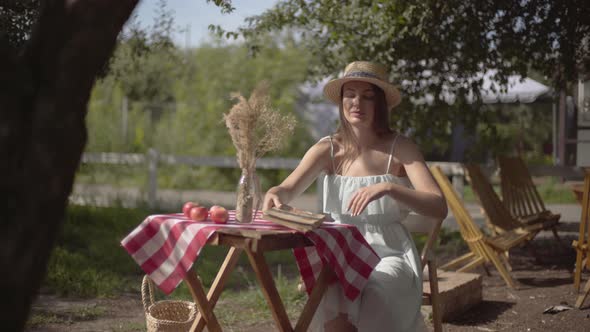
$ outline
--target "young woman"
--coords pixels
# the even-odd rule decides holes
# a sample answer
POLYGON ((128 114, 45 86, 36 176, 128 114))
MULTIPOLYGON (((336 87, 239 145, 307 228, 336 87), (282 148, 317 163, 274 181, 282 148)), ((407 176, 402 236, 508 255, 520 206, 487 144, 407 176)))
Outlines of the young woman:
POLYGON ((372 273, 361 295, 354 301, 347 300, 338 283, 331 285, 324 296, 311 324, 311 331, 394 331, 399 332, 423 330, 424 324, 420 311, 422 295, 422 285, 420 259, 411 236, 400 222, 406 218, 410 210, 422 215, 443 219, 447 214, 447 205, 418 148, 412 141, 389 128, 389 111, 400 103, 400 92, 388 80, 387 70, 383 66, 369 62, 357 61, 348 65, 342 77, 331 81, 324 86, 324 95, 339 106, 340 126, 334 135, 322 139, 308 150, 298 167, 279 185, 268 190, 263 203, 263 209, 288 203, 307 188, 322 171, 327 174, 324 180, 324 212, 329 213, 336 222, 356 225, 380 257, 380 262, 372 273))

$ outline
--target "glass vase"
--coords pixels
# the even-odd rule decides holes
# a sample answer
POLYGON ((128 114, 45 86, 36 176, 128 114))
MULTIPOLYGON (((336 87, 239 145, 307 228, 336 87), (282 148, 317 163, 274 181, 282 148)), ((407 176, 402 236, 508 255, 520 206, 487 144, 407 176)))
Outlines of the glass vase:
POLYGON ((252 222, 253 214, 256 214, 260 209, 262 201, 262 197, 259 180, 256 174, 255 170, 242 169, 242 173, 238 184, 237 191, 236 220, 241 223, 248 223, 252 222))

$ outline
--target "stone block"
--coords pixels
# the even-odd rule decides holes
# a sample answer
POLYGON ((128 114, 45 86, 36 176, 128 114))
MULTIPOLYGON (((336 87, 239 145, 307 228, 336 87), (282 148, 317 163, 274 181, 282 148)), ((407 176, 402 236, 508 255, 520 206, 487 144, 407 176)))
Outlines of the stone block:
MULTIPOLYGON (((482 301, 482 276, 478 274, 458 272, 453 272, 437 270, 438 277, 440 308, 442 315, 442 321, 448 321, 458 316, 482 301)), ((424 280, 423 287, 423 292, 430 295, 430 283, 424 280)))

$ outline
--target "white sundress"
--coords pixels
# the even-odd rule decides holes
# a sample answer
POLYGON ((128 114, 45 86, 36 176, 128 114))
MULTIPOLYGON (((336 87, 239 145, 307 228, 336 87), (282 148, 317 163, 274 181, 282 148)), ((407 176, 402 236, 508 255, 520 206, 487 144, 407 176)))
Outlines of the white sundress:
MULTIPOLYGON (((353 302, 346 298, 339 283, 335 283, 329 286, 311 322, 310 331, 324 331, 324 324, 334 319, 341 313, 347 314, 350 322, 355 325, 359 332, 377 332, 381 331, 410 332, 426 330, 420 310, 422 299, 422 282, 420 257, 409 233, 400 222, 408 216, 409 208, 387 196, 371 202, 360 215, 353 217, 347 210, 347 204, 354 193, 360 188, 383 182, 391 182, 410 187, 409 179, 388 174, 381 175, 354 177, 331 174, 325 176, 323 191, 324 213, 330 213, 335 222, 355 225, 359 230, 381 259, 369 279, 360 296, 353 302)), ((389 169, 397 135, 392 144, 387 170, 389 169)), ((334 162, 333 145, 331 151, 332 162, 334 162)))

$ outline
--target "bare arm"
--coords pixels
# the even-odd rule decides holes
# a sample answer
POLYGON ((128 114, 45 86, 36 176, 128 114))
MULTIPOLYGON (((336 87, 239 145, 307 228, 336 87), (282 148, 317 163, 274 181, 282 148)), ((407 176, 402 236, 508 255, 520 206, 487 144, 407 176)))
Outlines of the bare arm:
POLYGON ((412 210, 419 214, 439 219, 443 219, 447 216, 448 210, 446 201, 437 183, 434 179, 424 160, 423 156, 416 145, 409 139, 401 136, 397 144, 395 156, 403 164, 406 172, 415 190, 396 184, 391 184, 388 194, 392 197, 408 206, 412 210))
POLYGON ((321 172, 329 169, 330 161, 330 142, 327 140, 322 140, 310 148, 306 153, 297 167, 280 185, 270 188, 266 193, 263 204, 263 210, 282 204, 287 204, 307 189, 319 175, 321 172))

